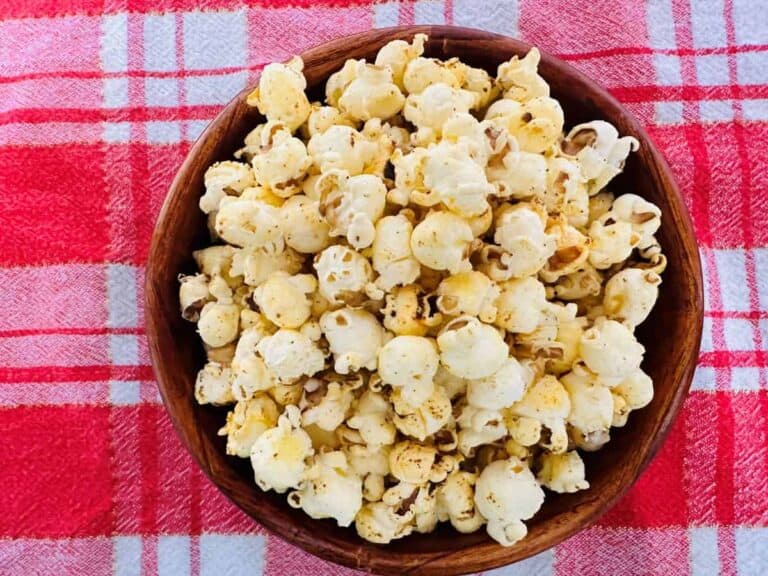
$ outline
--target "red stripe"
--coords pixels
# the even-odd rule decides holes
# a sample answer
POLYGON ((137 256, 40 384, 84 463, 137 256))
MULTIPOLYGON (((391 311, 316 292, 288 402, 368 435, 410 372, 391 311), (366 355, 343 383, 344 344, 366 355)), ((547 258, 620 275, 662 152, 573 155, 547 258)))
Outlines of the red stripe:
POLYGON ((734 367, 759 367, 763 368, 768 367, 768 351, 731 351, 725 350, 723 345, 714 344, 718 349, 714 351, 701 353, 699 356, 699 365, 703 366, 726 369, 734 367))
POLYGON ((61 328, 37 328, 10 330, 0 330, 0 338, 5 338, 22 337, 40 335, 95 335, 118 334, 129 334, 140 335, 144 334, 144 327, 121 328, 99 327, 69 328, 63 327, 61 328))
POLYGON ((619 56, 627 56, 661 54, 681 56, 712 55, 733 54, 768 50, 768 45, 760 44, 755 45, 746 45, 710 48, 685 48, 661 49, 646 47, 638 47, 626 46, 587 52, 571 53, 564 53, 554 52, 558 57, 564 60, 578 60, 619 56))
POLYGON ((16 383, 20 382, 29 383, 101 381, 111 379, 126 381, 137 380, 153 380, 154 377, 151 366, 122 366, 100 365, 98 366, 74 366, 70 367, 54 366, 45 366, 24 368, 6 367, 0 367, 0 383, 16 383))
MULTIPOLYGON (((754 309, 749 311, 733 311, 711 310, 705 311, 705 316, 713 318, 730 318, 755 320, 768 318, 768 310, 756 310, 754 309)), ((744 251, 753 259, 754 257, 751 250, 744 251)))
POLYGON ((446 25, 453 25, 453 0, 444 0, 444 20, 446 25))
MULTIPOLYGON (((146 534, 155 534, 157 529, 158 463, 158 441, 157 434, 158 420, 162 413, 156 406, 142 405, 139 409, 139 460, 141 468, 141 519, 140 524, 142 532, 146 534)), ((143 553, 143 557, 155 555, 143 553)))
POLYGON ((135 122, 159 120, 166 121, 193 119, 210 119, 222 110, 222 105, 195 105, 164 108, 156 107, 141 106, 118 109, 85 109, 59 108, 37 109, 16 109, 0 113, 0 123, 24 122, 33 123, 56 122, 114 122, 131 121, 135 122))
MULTIPOLYGON (((733 98, 733 86, 700 86, 693 84, 680 86, 657 86, 653 85, 624 87, 617 87, 609 90, 616 98, 625 102, 672 101, 697 102, 703 100, 720 100, 733 98)), ((768 84, 745 86, 741 88, 741 96, 745 99, 763 99, 768 98, 768 84)), ((697 115, 699 111, 692 111, 697 115)))
POLYGON ((179 69, 166 71, 151 71, 135 69, 119 72, 106 72, 83 70, 68 70, 52 72, 32 72, 15 75, 0 76, 0 84, 43 79, 92 79, 115 78, 184 78, 202 76, 220 76, 245 71, 257 71, 262 69, 267 63, 259 63, 245 66, 224 67, 212 69, 202 69, 191 71, 183 70, 183 65, 179 65, 179 69))

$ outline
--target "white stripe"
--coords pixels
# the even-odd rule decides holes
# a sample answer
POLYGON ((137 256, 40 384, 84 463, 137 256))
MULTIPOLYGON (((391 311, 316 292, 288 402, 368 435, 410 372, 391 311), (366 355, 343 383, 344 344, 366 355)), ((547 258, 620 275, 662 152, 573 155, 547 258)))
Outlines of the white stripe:
POLYGON ((691 386, 691 391, 713 391, 715 388, 715 381, 716 377, 714 368, 710 367, 699 366, 695 370, 691 386))
POLYGON ((141 383, 138 381, 110 381, 109 385, 110 389, 110 404, 123 406, 136 405, 141 402, 141 383))
POLYGON ((419 0, 414 3, 414 20, 415 24, 445 24, 444 6, 444 2, 441 0, 419 0))
POLYGON ((175 17, 173 13, 163 15, 150 15, 144 16, 144 24, 143 28, 144 38, 144 65, 146 71, 174 71, 177 67, 175 17))
POLYGON ((723 320, 724 335, 726 347, 729 351, 737 351, 752 350, 754 347, 753 332, 753 325, 750 320, 742 318, 727 318, 723 320))
POLYGON ((137 291, 136 267, 122 264, 108 264, 107 270, 108 327, 134 327, 138 326, 137 291))
POLYGON ((699 105, 701 120, 709 122, 731 121, 734 116, 733 106, 731 100, 718 100, 714 101, 701 101, 699 105))
POLYGON ((768 43, 768 28, 765 24, 768 20, 768 4, 763 0, 735 0, 733 3, 733 15, 736 43, 739 45, 762 45, 768 43))
POLYGON ((717 528, 703 527, 701 528, 691 528, 688 530, 690 543, 689 553, 691 566, 691 576, 716 576, 719 572, 719 565, 717 535, 717 528))
POLYGON ((187 77, 185 80, 186 102, 191 105, 213 105, 226 104, 241 91, 245 88, 247 81, 247 73, 244 71, 225 74, 187 77))
POLYGON ((113 552, 114 556, 113 563, 113 570, 114 576, 140 576, 141 568, 142 540, 140 536, 115 536, 113 544, 113 552))
POLYGON ((764 527, 737 527, 735 530, 736 558, 737 570, 738 576, 765 576, 768 563, 768 528, 764 527))
POLYGON ((680 85, 682 81, 680 64, 680 60, 677 56, 664 54, 653 54, 654 67, 656 72, 656 77, 659 84, 667 86, 674 85, 680 85))
POLYGON ((192 141, 196 140, 205 129, 210 122, 206 120, 190 120, 187 125, 187 138, 192 141))
POLYGON ((720 249, 714 251, 723 309, 729 311, 746 311, 750 310, 748 287, 746 273, 745 252, 740 249, 720 249))
POLYGON ((519 10, 517 0, 500 0, 496 2, 484 3, 479 3, 474 0, 455 0, 453 4, 453 21, 455 25, 473 27, 514 37, 519 36, 518 23, 519 10))
MULTIPOLYGON (((768 247, 753 249, 753 255, 755 263, 755 272, 760 309, 764 311, 768 311, 768 247)), ((768 100, 766 102, 768 111, 768 100)))
POLYGON ((171 144, 178 143, 181 139, 181 126, 179 122, 173 121, 150 121, 145 124, 147 142, 151 144, 171 144))
POLYGON ((103 125, 103 131, 102 138, 107 143, 125 143, 129 142, 131 130, 129 122, 105 122, 103 125))
POLYGON ((671 124, 680 124, 683 120, 683 102, 668 102, 657 102, 655 105, 655 122, 658 124, 670 125, 671 124))
POLYGON ((646 4, 647 18, 647 25, 650 44, 652 48, 670 49, 676 47, 674 24, 675 20, 672 13, 672 7, 671 0, 648 0, 646 4))
POLYGON ((58 382, 50 383, 31 382, 27 383, 3 383, 0 387, 0 407, 10 407, 26 405, 44 405, 87 404, 107 404, 108 398, 108 387, 106 382, 58 382))
POLYGON ((768 99, 755 99, 753 100, 744 100, 742 106, 743 116, 745 120, 756 121, 763 121, 768 120, 768 99))
POLYGON ((752 392, 758 391, 760 387, 760 369, 753 367, 734 367, 731 371, 731 389, 735 391, 752 392))
POLYGON ((138 339, 135 335, 129 334, 110 334, 109 339, 110 358, 113 365, 137 365, 139 362, 138 339))
POLYGON ((190 536, 160 536, 158 540, 157 552, 158 554, 158 576, 184 576, 190 574, 191 569, 190 536))
POLYGON ((375 28, 381 28, 395 26, 398 24, 400 3, 396 1, 394 2, 387 2, 374 5, 373 21, 375 28))
POLYGON ((700 260, 702 269, 702 274, 704 297, 704 311, 712 311, 711 303, 710 288, 710 273, 709 269, 710 263, 708 259, 710 254, 709 249, 701 248, 699 251, 700 260))
POLYGON ((697 0, 690 3, 693 42, 694 48, 704 48, 721 47, 726 46, 727 40, 725 26, 724 5, 723 0, 697 0))
POLYGON ((106 78, 103 83, 103 106, 106 108, 118 108, 127 106, 129 101, 128 82, 128 78, 122 77, 118 78, 106 78))
POLYGON ((713 337, 713 322, 712 317, 707 316, 703 320, 702 338, 700 346, 700 352, 710 352, 714 350, 713 337))
POLYGON ((553 574, 554 554, 552 550, 548 550, 535 556, 508 566, 489 571, 483 573, 484 576, 547 576, 553 574))
POLYGON ((104 16, 102 22, 102 32, 100 56, 103 70, 107 72, 117 72, 126 71, 128 66, 128 15, 124 13, 104 16))
POLYGON ((265 559, 265 540, 263 536, 249 535, 217 535, 205 534, 200 537, 200 576, 257 576, 263 574, 265 559))

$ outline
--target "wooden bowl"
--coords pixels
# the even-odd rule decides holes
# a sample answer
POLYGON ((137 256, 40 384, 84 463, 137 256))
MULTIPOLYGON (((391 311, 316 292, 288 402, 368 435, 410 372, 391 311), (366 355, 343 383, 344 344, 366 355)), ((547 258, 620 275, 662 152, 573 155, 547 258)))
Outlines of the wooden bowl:
MULTIPOLYGON (((198 405, 192 396, 196 373, 206 359, 193 324, 183 321, 179 312, 177 275, 194 270, 192 251, 208 243, 205 221, 198 207, 205 171, 213 162, 230 158, 245 136, 262 118, 244 103, 245 90, 225 107, 194 145, 171 186, 154 231, 146 276, 146 319, 153 364, 162 397, 179 434, 205 473, 230 499, 262 525, 293 544, 330 561, 381 574, 431 574, 443 576, 486 570, 517 561, 545 550, 590 525, 627 491, 662 443, 689 387, 697 358, 702 326, 702 275, 691 222, 669 168, 638 122, 598 84, 552 56, 543 53, 539 71, 550 84, 553 97, 561 101, 568 126, 601 118, 614 124, 622 135, 632 135, 642 143, 639 152, 631 155, 624 173, 610 186, 614 191, 636 193, 659 205, 663 214, 659 240, 669 261, 657 306, 638 334, 647 351, 643 366, 655 382, 655 397, 648 407, 632 413, 626 428, 613 430, 611 442, 600 451, 584 457, 591 489, 568 495, 548 494, 542 510, 528 523, 529 536, 510 548, 499 546, 482 530, 469 535, 458 534, 445 524, 431 534, 410 536, 382 547, 359 539, 354 529, 339 528, 331 520, 317 521, 288 506, 284 495, 262 492, 254 483, 249 461, 225 455, 225 439, 215 434, 224 421, 224 410, 198 405)), ((325 79, 349 58, 374 58, 376 51, 390 39, 410 39, 416 32, 428 33, 427 55, 441 58, 456 57, 494 73, 499 63, 527 52, 530 46, 517 40, 472 29, 438 26, 407 26, 366 32, 327 43, 303 53, 307 83, 315 96, 320 96, 325 79)))

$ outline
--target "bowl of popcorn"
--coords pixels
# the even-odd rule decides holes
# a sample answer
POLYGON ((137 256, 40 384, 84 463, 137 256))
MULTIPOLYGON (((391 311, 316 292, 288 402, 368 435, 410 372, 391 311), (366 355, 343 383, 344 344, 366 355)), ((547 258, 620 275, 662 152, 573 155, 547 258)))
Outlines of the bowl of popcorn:
POLYGON ((463 28, 416 26, 371 31, 325 44, 283 63, 267 64, 255 85, 236 97, 201 134, 174 180, 156 226, 147 271, 147 329, 156 377, 168 412, 187 447, 212 481, 249 515, 276 534, 327 560, 381 574, 463 574, 518 561, 554 545, 595 521, 630 487, 662 442, 692 379, 702 326, 702 279, 692 225, 669 168, 636 120, 593 81, 563 63, 515 39, 463 28))

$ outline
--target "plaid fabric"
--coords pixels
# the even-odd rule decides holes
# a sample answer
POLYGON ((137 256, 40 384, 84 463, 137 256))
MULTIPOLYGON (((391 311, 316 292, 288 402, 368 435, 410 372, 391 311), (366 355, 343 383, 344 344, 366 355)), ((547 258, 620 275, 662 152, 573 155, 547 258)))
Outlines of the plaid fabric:
POLYGON ((631 493, 593 528, 528 561, 488 573, 495 575, 762 575, 768 573, 768 117, 768 3, 763 0, 494 0, 427 0, 370 4, 366 0, 270 1, 246 8, 241 0, 60 0, 0 1, 0 407, 0 573, 4 575, 330 575, 354 573, 323 562, 264 532, 223 498, 198 471, 178 441, 158 399, 149 364, 142 312, 143 269, 152 225, 173 174, 203 126, 264 65, 334 37, 368 28, 413 23, 448 23, 478 27, 520 37, 558 55, 604 83, 644 123, 672 165, 694 218, 706 275, 705 336, 693 388, 666 444, 631 493))

